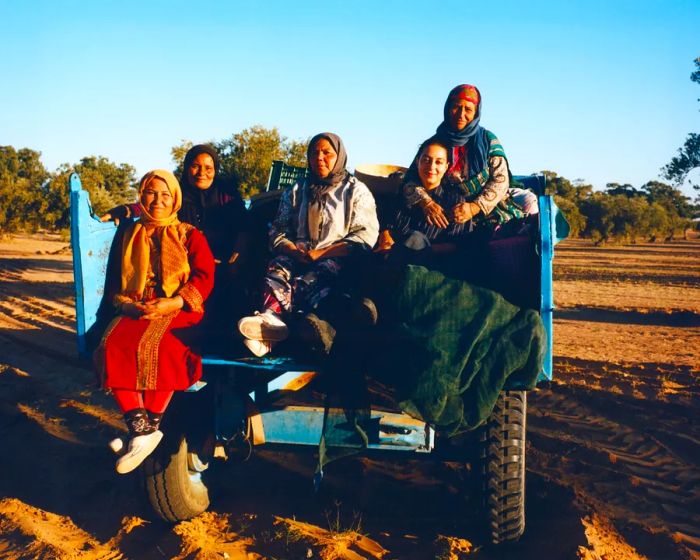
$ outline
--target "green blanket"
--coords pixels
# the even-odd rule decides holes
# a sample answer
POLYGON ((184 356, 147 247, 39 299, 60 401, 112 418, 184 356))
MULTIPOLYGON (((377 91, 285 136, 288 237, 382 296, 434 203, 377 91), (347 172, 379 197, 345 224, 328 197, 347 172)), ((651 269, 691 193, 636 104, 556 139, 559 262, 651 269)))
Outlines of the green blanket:
POLYGON ((449 434, 474 428, 486 420, 507 380, 521 388, 533 388, 542 366, 546 347, 546 336, 542 322, 537 311, 515 307, 496 293, 418 266, 406 266, 394 275, 377 296, 380 312, 390 334, 379 339, 370 364, 370 374, 396 390, 398 403, 405 412, 443 430, 449 434))
POLYGON ((523 389, 533 388, 542 368, 546 345, 546 336, 541 319, 536 311, 516 307, 494 292, 419 266, 386 269, 373 278, 374 286, 372 293, 380 313, 380 326, 371 338, 338 337, 326 368, 327 393, 326 414, 320 448, 319 469, 330 461, 353 452, 367 445, 369 429, 369 404, 364 379, 365 373, 395 390, 401 410, 426 422, 448 436, 476 428, 488 418, 505 383, 523 389))

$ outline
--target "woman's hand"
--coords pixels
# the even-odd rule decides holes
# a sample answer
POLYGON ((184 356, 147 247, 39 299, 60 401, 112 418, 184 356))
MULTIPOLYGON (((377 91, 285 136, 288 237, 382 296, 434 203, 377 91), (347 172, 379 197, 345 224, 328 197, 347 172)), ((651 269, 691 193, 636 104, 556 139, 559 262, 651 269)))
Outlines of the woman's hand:
POLYGON ((138 319, 142 317, 146 311, 143 303, 137 302, 124 302, 119 308, 119 312, 124 315, 136 319, 138 319))
POLYGON ((312 262, 306 249, 300 247, 293 242, 289 241, 288 243, 284 245, 281 249, 283 254, 289 256, 295 260, 302 263, 307 263, 312 262))
POLYGON ((465 202, 456 205, 452 208, 451 213, 455 223, 464 223, 470 220, 479 213, 480 209, 476 203, 470 202, 465 202))
MULTIPOLYGON (((236 252, 232 252, 224 268, 227 278, 232 279, 237 278, 240 274, 240 266, 241 260, 239 259, 240 255, 236 252)), ((220 260, 217 264, 221 264, 220 260)))
POLYGON ((378 240, 372 252, 379 253, 385 253, 389 252, 395 243, 388 229, 385 229, 380 232, 378 240))
POLYGON ((340 257, 350 255, 350 248, 347 243, 339 242, 321 249, 313 249, 308 251, 307 255, 311 262, 323 258, 340 257))
POLYGON ((130 210, 127 205, 120 205, 108 210, 105 214, 100 217, 100 221, 103 222, 113 221, 118 227, 121 219, 125 219, 129 217, 130 210))
POLYGON ((184 305, 184 299, 180 296, 175 296, 168 298, 159 298, 143 303, 144 312, 141 319, 152 320, 168 316, 182 309, 184 305))
POLYGON ((436 202, 432 200, 426 200, 419 203, 419 205, 423 211, 428 224, 442 229, 446 228, 449 224, 448 220, 443 208, 436 202))

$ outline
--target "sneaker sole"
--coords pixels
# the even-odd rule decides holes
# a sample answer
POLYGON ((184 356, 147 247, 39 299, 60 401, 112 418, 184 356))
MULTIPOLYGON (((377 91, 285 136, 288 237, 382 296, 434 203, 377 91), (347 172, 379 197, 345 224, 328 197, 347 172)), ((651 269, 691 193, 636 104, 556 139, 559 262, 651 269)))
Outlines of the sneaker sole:
POLYGON ((148 446, 144 446, 138 454, 132 452, 128 452, 119 459, 116 464, 116 471, 120 474, 126 474, 137 468, 156 448, 162 439, 163 433, 158 430, 158 431, 154 433, 159 434, 150 440, 148 446))
POLYGON ((264 351, 258 351, 258 348, 254 349, 250 343, 251 342, 258 342, 252 339, 247 339, 243 341, 243 342, 246 347, 251 353, 257 357, 262 357, 268 354, 271 350, 271 348, 263 348, 265 349, 259 348, 264 351))
POLYGON ((252 340, 264 340, 278 342, 285 340, 288 336, 289 331, 287 326, 273 326, 259 322, 260 321, 242 319, 238 325, 239 332, 246 338, 252 340))

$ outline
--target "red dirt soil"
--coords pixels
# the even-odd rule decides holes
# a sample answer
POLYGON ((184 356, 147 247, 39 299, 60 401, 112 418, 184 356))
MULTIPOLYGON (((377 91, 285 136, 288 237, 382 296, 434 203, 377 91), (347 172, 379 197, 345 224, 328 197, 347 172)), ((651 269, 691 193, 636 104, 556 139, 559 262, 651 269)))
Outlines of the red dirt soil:
POLYGON ((489 546, 480 530, 464 464, 422 461, 386 462, 355 458, 331 464, 325 494, 315 498, 312 491, 313 456, 263 451, 244 464, 232 461, 212 467, 212 506, 204 515, 173 526, 156 521, 143 499, 137 476, 116 476, 106 441, 123 430, 120 416, 110 397, 94 389, 92 370, 76 358, 71 257, 67 243, 52 235, 17 236, 0 242, 0 432, 4 453, 0 466, 0 558, 14 560, 39 558, 114 559, 304 558, 497 559, 700 559, 700 423, 697 381, 700 370, 700 240, 597 248, 583 241, 567 241, 558 246, 555 264, 555 380, 529 394, 527 531, 519 543, 499 549, 489 546))

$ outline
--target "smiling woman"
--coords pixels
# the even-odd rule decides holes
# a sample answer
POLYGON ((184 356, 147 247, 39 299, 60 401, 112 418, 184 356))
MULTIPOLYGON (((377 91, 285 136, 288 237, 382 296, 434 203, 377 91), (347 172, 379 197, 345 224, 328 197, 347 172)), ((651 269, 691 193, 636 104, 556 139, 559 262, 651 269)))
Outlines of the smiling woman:
POLYGON ((467 219, 460 219, 463 205, 469 201, 469 197, 453 181, 443 181, 452 161, 451 153, 446 142, 433 137, 424 143, 419 150, 416 160, 417 175, 418 179, 415 183, 409 180, 403 186, 405 192, 421 189, 429 199, 429 203, 438 207, 452 209, 451 220, 442 215, 443 221, 435 224, 427 220, 423 210, 417 204, 412 208, 401 206, 396 213, 392 235, 397 241, 390 255, 391 259, 457 273, 453 268, 463 260, 454 256, 464 243, 464 237, 471 235, 467 219))
MULTIPOLYGON (((445 178, 458 186, 466 196, 466 200, 455 206, 444 208, 429 197, 421 187, 402 190, 407 207, 419 206, 424 213, 427 222, 435 227, 446 228, 449 223, 470 223, 469 230, 476 232, 485 238, 504 228, 505 224, 514 219, 523 219, 526 213, 521 205, 515 202, 512 196, 510 171, 504 149, 495 135, 480 125, 482 96, 474 85, 463 84, 451 89, 443 109, 443 122, 438 126, 434 138, 444 144, 449 149, 450 165, 445 178)), ((416 175, 417 157, 407 175, 409 185, 416 175)), ((537 213, 533 207, 530 213, 537 213)))
POLYGON ((127 226, 123 234, 118 274, 107 279, 107 297, 114 307, 115 316, 106 329, 93 358, 104 387, 110 389, 124 414, 130 438, 126 452, 116 463, 116 471, 121 474, 132 471, 154 450, 161 440, 160 422, 174 391, 186 389, 201 377, 201 358, 185 340, 190 340, 203 316, 203 304, 212 289, 214 273, 214 260, 204 235, 191 225, 179 221, 177 213, 182 203, 182 193, 178 181, 168 170, 157 170, 147 173, 141 180, 139 190, 140 220, 127 226))
POLYGON ((418 161, 418 174, 421 180, 422 185, 429 191, 433 190, 438 187, 447 169, 449 160, 446 146, 436 143, 426 145, 421 152, 418 161))
MULTIPOLYGON (((198 144, 189 149, 184 159, 179 180, 182 193, 182 202, 177 211, 179 220, 195 227, 203 233, 216 261, 216 279, 205 319, 213 332, 222 332, 230 328, 231 322, 240 317, 248 307, 244 289, 246 263, 250 253, 250 227, 249 218, 233 177, 221 173, 218 150, 208 144, 198 144)), ((101 217, 102 221, 113 220, 118 223, 121 219, 140 216, 142 204, 137 203, 114 208, 101 217)), ((220 342, 213 336, 207 343, 215 347, 220 342)), ((148 191, 154 191, 151 183, 148 191)))
POLYGON ((172 214, 173 202, 173 197, 166 182, 157 177, 151 180, 141 193, 141 204, 153 218, 158 219, 165 218, 172 214))
POLYGON ((191 161, 185 170, 189 184, 190 184, 201 190, 205 190, 211 187, 216 173, 216 166, 214 160, 210 154, 203 152, 197 154, 191 161))

